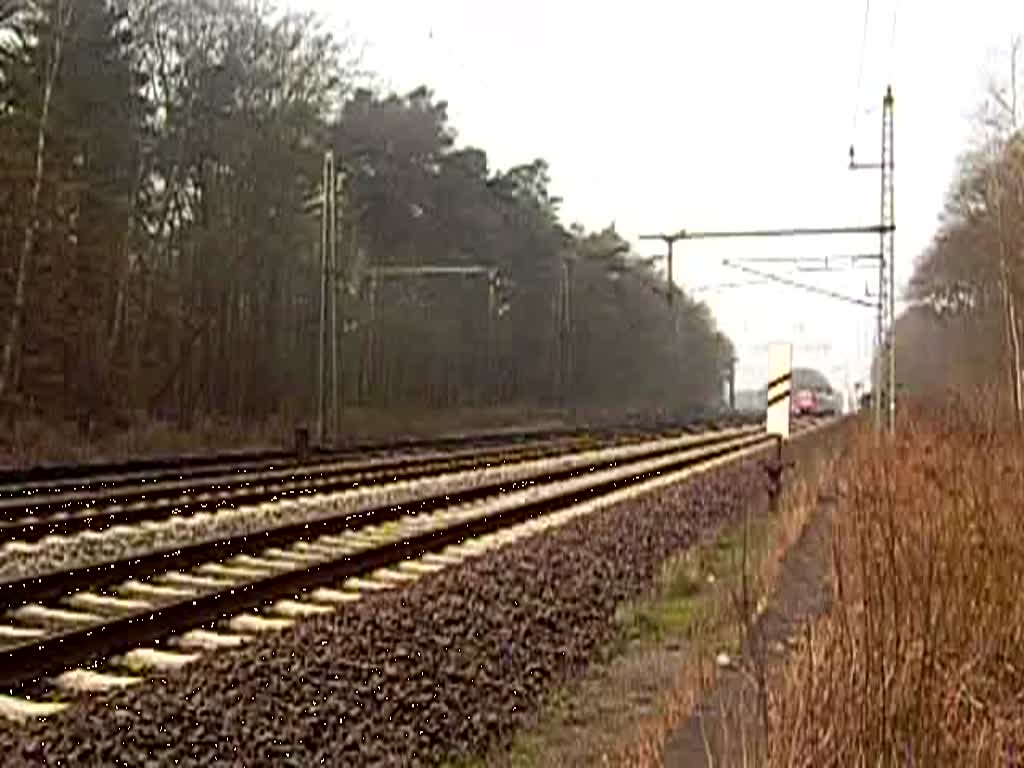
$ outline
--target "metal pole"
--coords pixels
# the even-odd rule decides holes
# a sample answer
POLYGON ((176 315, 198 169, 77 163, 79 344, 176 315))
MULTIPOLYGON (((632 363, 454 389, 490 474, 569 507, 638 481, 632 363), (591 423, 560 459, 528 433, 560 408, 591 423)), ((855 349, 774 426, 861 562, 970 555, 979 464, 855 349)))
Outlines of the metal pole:
POLYGON ((893 193, 892 116, 892 94, 890 85, 883 99, 881 156, 879 163, 860 163, 855 161, 855 148, 850 146, 850 170, 880 170, 880 221, 877 227, 869 228, 879 233, 878 289, 876 311, 875 353, 872 358, 871 370, 872 408, 876 432, 880 433, 884 424, 894 429, 895 387, 895 318, 894 241, 893 193))
POLYGON ((336 435, 339 428, 338 390, 339 384, 339 298, 340 274, 338 266, 337 230, 338 223, 337 210, 337 173, 332 157, 330 177, 329 193, 327 197, 331 291, 330 314, 330 358, 331 362, 330 377, 330 419, 332 435, 336 435))
POLYGON ((667 261, 667 282, 666 301, 671 306, 674 301, 673 265, 674 245, 675 240, 685 239, 687 235, 684 229, 672 234, 658 234, 640 235, 639 240, 660 240, 666 243, 667 249, 666 259, 667 261))
POLYGON ((324 390, 326 367, 326 344, 328 288, 328 254, 329 250, 328 235, 327 194, 329 179, 329 170, 333 155, 329 150, 325 155, 322 175, 320 259, 320 300, 317 386, 316 390, 317 404, 317 441, 322 445, 325 441, 325 403, 324 390))
POLYGON ((557 287, 557 292, 552 304, 553 316, 553 331, 551 353, 551 369, 550 369, 553 398, 560 404, 564 404, 565 319, 564 315, 566 278, 565 273, 566 259, 563 253, 561 257, 560 277, 557 287))
POLYGON ((878 311, 878 344, 879 354, 877 359, 875 424, 877 429, 887 428, 891 432, 895 431, 895 278, 894 237, 894 189, 893 182, 894 162, 892 141, 893 137, 893 96, 889 86, 883 100, 882 127, 882 143, 880 169, 880 249, 878 311))
POLYGON ((667 239, 667 267, 668 289, 668 302, 671 306, 674 300, 673 264, 674 246, 674 239, 667 239))
POLYGON ((732 356, 729 362, 729 370, 728 389, 729 407, 730 411, 736 411, 735 394, 735 384, 736 362, 736 357, 732 356))
POLYGON ((565 333, 566 342, 565 383, 568 400, 571 408, 575 409, 575 343, 573 298, 574 262, 570 260, 566 265, 565 312, 565 320, 566 324, 565 333))
MULTIPOLYGON (((887 306, 886 295, 886 270, 885 233, 880 231, 879 248, 880 252, 877 321, 877 347, 878 352, 876 364, 877 369, 876 376, 877 380, 875 410, 875 428, 880 432, 884 422, 884 414, 887 407, 887 394, 885 390, 885 373, 887 366, 887 355, 885 329, 885 311, 887 306)), ((886 143, 885 118, 883 112, 882 127, 882 152, 880 165, 880 224, 885 219, 885 192, 886 186, 885 169, 886 165, 885 152, 886 143)))
POLYGON ((496 330, 497 299, 496 290, 496 285, 498 274, 496 270, 492 270, 487 273, 488 291, 487 330, 485 365, 485 379, 483 388, 483 399, 485 404, 489 405, 497 402, 496 372, 498 368, 496 330))
POLYGON ((370 305, 369 332, 366 396, 368 403, 372 402, 371 392, 378 384, 377 366, 377 338, 378 334, 377 323, 377 302, 378 280, 377 273, 372 273, 370 283, 370 305))
POLYGON ((570 257, 563 257, 559 301, 559 355, 558 364, 559 394, 563 407, 567 406, 571 397, 570 389, 571 371, 572 318, 571 313, 571 281, 572 263, 570 257))
MULTIPOLYGON (((353 282, 343 282, 341 293, 344 308, 344 300, 352 295, 361 274, 358 267, 360 260, 360 248, 358 211, 348 211, 348 199, 343 196, 342 213, 343 220, 348 222, 347 230, 343 230, 342 245, 345 256, 351 266, 349 277, 353 282)), ((347 396, 352 397, 353 389, 358 387, 358 355, 354 353, 352 342, 359 337, 355 334, 349 339, 346 327, 344 312, 341 312, 342 326, 340 337, 340 351, 341 365, 339 387, 339 407, 344 412, 347 396)))
POLYGON ((888 186, 887 191, 888 203, 887 218, 883 222, 883 227, 887 226, 889 270, 889 316, 890 324, 888 342, 889 412, 889 431, 895 434, 896 422, 896 357, 895 270, 895 252, 894 247, 895 225, 894 202, 894 116, 893 111, 894 103, 891 86, 888 86, 884 102, 887 115, 888 163, 887 174, 888 186))

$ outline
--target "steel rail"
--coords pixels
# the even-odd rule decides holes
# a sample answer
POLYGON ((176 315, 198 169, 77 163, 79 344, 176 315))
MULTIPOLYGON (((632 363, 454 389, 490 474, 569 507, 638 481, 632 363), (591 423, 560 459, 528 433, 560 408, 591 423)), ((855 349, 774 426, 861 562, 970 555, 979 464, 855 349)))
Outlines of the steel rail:
MULTIPOLYGON (((310 475, 349 470, 372 469, 394 465, 401 466, 409 462, 440 460, 451 457, 455 459, 474 454, 479 455, 479 447, 461 449, 450 453, 434 452, 423 454, 403 454, 370 458, 348 457, 338 460, 324 460, 255 472, 229 467, 218 472, 196 478, 177 478, 160 481, 119 485, 115 487, 94 487, 50 493, 42 492, 28 497, 0 498, 0 512, 25 508, 36 510, 59 505, 84 504, 117 499, 117 497, 155 497, 165 493, 186 492, 200 489, 204 487, 217 488, 243 482, 248 483, 282 480, 300 475, 310 475)), ((496 450, 516 450, 515 446, 501 446, 496 450)), ((536 445, 546 445, 546 441, 536 445)))
MULTIPOLYGON (((373 442, 354 443, 350 445, 312 447, 305 461, 294 450, 234 451, 211 454, 189 454, 159 458, 131 459, 123 461, 43 465, 21 469, 0 469, 0 498, 12 495, 32 495, 49 490, 135 482, 153 482, 242 469, 249 471, 302 464, 318 457, 325 461, 410 450, 440 450, 463 447, 470 443, 485 446, 500 442, 591 435, 598 436, 684 429, 701 423, 702 419, 678 420, 665 419, 638 426, 630 423, 505 429, 473 433, 449 433, 427 438, 399 436, 373 442)), ((729 416, 726 420, 739 421, 737 416, 729 416)))
POLYGON ((21 469, 0 469, 0 497, 16 493, 29 494, 49 489, 97 484, 155 481, 237 469, 255 470, 307 462, 311 459, 334 460, 406 450, 434 449, 439 450, 474 443, 482 445, 525 439, 566 437, 585 432, 585 428, 567 427, 539 427, 532 429, 444 435, 427 438, 398 438, 333 447, 311 447, 307 458, 303 460, 295 450, 232 451, 210 454, 189 454, 156 458, 131 459, 122 461, 43 465, 21 469))
POLYGON ((411 455, 310 465, 265 473, 228 475, 208 478, 206 487, 196 487, 192 481, 178 481, 145 486, 135 486, 103 492, 81 492, 43 496, 30 508, 22 500, 0 499, 0 541, 33 541, 48 535, 70 533, 83 530, 99 530, 119 522, 135 523, 198 511, 265 502, 296 494, 324 493, 338 490, 356 483, 403 479, 478 466, 483 464, 512 462, 554 455, 577 449, 588 441, 582 438, 539 442, 533 445, 497 447, 488 452, 470 448, 445 454, 411 455))
MULTIPOLYGON (((88 588, 101 588, 127 578, 141 579, 170 570, 179 570, 210 561, 221 561, 250 550, 255 546, 265 547, 284 546, 300 541, 349 529, 356 525, 361 527, 393 521, 425 509, 458 505, 498 495, 527 481, 533 484, 555 482, 626 460, 651 459, 680 449, 676 446, 646 451, 639 445, 618 450, 611 458, 579 463, 558 471, 545 471, 512 480, 475 485, 460 491, 420 497, 408 502, 346 511, 314 519, 308 519, 253 533, 247 533, 129 556, 118 560, 50 572, 23 579, 0 582, 0 609, 32 602, 40 602, 88 588)), ((749 430, 730 430, 685 438, 692 446, 711 445, 753 433, 749 430)), ((606 455, 617 449, 604 449, 606 455)))
MULTIPOLYGON (((14 688, 192 627, 204 625, 246 608, 328 584, 478 536, 575 503, 608 494, 627 485, 758 447, 768 448, 776 444, 776 437, 761 433, 710 435, 708 440, 653 455, 643 453, 626 463, 612 462, 594 475, 594 468, 573 472, 580 480, 546 494, 539 491, 537 500, 508 504, 504 508, 445 527, 384 544, 362 552, 304 566, 193 597, 185 598, 80 628, 56 633, 0 651, 0 687, 14 688)), ((79 584, 52 582, 50 592, 72 592, 79 584)), ((269 544, 263 537, 249 537, 248 549, 269 544)), ((207 558, 220 559, 223 553, 206 550, 207 558)), ((161 565, 161 572, 175 567, 165 561, 161 565)), ((449 498, 448 504, 460 502, 449 498)))

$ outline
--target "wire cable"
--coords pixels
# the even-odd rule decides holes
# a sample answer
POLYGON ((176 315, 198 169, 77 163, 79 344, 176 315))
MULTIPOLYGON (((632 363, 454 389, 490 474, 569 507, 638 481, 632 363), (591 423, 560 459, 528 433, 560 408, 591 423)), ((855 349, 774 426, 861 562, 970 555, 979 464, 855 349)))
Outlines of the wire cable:
POLYGON ((891 84, 894 66, 894 57, 897 23, 897 19, 899 7, 899 0, 894 0, 890 40, 889 59, 889 80, 891 84))
POLYGON ((870 14, 870 0, 865 0, 865 10, 862 35, 862 44, 861 48, 854 110, 852 132, 856 134, 857 120, 860 101, 867 39, 870 14))

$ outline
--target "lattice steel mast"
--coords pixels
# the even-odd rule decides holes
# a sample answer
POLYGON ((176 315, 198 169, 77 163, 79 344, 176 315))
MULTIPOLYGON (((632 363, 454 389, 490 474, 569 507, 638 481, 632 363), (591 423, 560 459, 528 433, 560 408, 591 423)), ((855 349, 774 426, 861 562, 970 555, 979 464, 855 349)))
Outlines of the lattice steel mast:
POLYGON ((896 387, 895 362, 895 264, 894 241, 895 222, 894 209, 894 101, 890 85, 883 98, 881 157, 877 164, 855 163, 853 146, 850 150, 850 170, 880 169, 880 191, 879 262, 875 348, 876 355, 872 365, 872 396, 875 427, 879 431, 884 427, 893 432, 895 428, 896 387))
POLYGON ((893 96, 891 86, 887 89, 883 102, 881 158, 880 262, 879 267, 879 337, 878 384, 876 404, 876 426, 886 425, 891 433, 895 431, 896 388, 895 311, 894 198, 893 96))

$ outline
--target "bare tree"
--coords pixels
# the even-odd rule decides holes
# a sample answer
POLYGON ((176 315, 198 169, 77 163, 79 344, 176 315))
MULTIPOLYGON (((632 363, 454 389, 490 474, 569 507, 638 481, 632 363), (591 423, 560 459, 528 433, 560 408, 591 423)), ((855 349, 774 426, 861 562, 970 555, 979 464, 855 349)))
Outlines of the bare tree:
POLYGON ((1021 336, 1015 292, 1012 285, 1012 274, 1019 265, 1018 255, 1024 246, 1016 223, 1023 212, 1020 207, 1022 171, 1020 160, 1017 71, 1022 39, 1017 35, 1011 42, 1009 54, 1009 76, 1008 91, 995 83, 990 84, 989 93, 997 108, 992 127, 994 134, 990 142, 992 153, 989 177, 989 195, 994 212, 994 225, 997 231, 1000 291, 1005 319, 1005 335, 1009 378, 1015 415, 1019 427, 1024 428, 1024 385, 1022 381, 1021 336))
POLYGON ((39 204, 44 175, 50 111, 55 85, 61 68, 64 37, 71 24, 74 12, 74 0, 55 0, 50 11, 54 20, 50 54, 38 123, 36 142, 34 175, 28 216, 25 223, 21 250, 16 269, 15 290, 10 322, 0 357, 0 399, 6 395, 10 384, 20 341, 26 302, 26 283, 39 225, 39 204))

